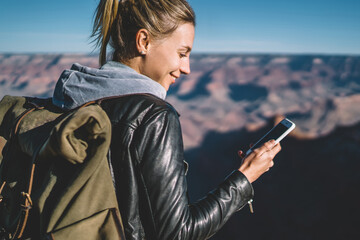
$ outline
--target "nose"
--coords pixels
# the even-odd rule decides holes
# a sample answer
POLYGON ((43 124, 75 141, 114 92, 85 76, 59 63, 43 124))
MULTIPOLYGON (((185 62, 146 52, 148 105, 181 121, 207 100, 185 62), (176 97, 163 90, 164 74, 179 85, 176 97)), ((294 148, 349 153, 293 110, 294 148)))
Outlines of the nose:
POLYGON ((189 75, 191 71, 190 68, 190 61, 189 57, 185 58, 181 61, 180 71, 181 73, 187 75, 188 73, 189 75))

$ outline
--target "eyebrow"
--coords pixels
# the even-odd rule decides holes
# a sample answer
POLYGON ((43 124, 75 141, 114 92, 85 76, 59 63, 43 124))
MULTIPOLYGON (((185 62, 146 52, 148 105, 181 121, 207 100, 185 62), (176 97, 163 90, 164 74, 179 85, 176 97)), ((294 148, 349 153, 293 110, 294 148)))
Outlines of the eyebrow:
POLYGON ((188 53, 191 52, 192 48, 188 46, 183 46, 180 48, 186 49, 187 54, 188 53))

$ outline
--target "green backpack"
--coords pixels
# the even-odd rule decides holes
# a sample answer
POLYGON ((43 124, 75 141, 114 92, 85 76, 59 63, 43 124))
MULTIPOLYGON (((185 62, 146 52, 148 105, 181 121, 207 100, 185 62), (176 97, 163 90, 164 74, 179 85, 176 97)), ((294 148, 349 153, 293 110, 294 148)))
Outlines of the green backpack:
POLYGON ((51 99, 41 99, 5 96, 0 103, 0 147, 6 143, 0 156, 0 239, 75 239, 79 240, 104 239, 125 239, 107 155, 111 138, 111 124, 106 114, 98 104, 88 104, 80 108, 65 113, 51 104, 51 99))

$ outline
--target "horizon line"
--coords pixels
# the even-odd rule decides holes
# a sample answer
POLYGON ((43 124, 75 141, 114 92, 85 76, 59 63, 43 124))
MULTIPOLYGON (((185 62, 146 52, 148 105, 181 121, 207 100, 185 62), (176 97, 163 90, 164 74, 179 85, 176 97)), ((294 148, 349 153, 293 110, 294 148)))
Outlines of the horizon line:
MULTIPOLYGON (((360 53, 326 53, 306 52, 265 52, 243 52, 239 51, 233 52, 223 51, 225 52, 218 51, 214 52, 210 51, 194 51, 190 54, 195 55, 228 55, 226 56, 233 55, 271 55, 294 56, 345 56, 360 57, 360 53)), ((100 54, 96 52, 39 52, 1 52, 0 50, 0 55, 75 55, 92 56, 96 56, 100 54)))

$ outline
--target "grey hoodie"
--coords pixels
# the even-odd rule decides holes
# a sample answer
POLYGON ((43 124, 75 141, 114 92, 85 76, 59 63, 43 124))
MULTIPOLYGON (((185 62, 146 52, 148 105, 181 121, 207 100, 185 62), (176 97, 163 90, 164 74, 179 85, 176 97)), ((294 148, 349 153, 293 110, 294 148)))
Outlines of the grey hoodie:
POLYGON ((166 91, 164 87, 158 83, 144 75, 138 73, 133 69, 123 64, 117 62, 109 61, 99 69, 87 67, 81 65, 77 63, 73 64, 70 70, 64 70, 56 84, 52 100, 54 105, 67 110, 73 109, 82 105, 87 102, 107 97, 120 96, 129 94, 148 93, 156 96, 164 100, 166 96, 166 91))

